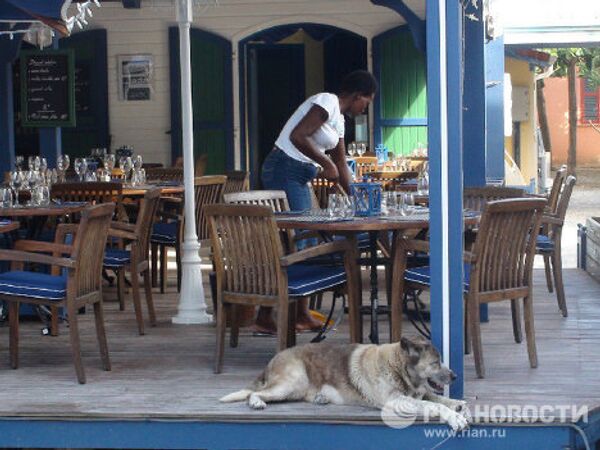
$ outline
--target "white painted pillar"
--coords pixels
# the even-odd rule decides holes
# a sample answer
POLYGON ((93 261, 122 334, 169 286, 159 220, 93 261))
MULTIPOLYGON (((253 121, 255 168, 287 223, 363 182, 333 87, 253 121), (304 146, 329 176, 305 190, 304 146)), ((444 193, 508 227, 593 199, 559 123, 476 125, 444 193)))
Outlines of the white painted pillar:
POLYGON ((202 280, 201 261, 199 254, 200 246, 197 235, 195 219, 194 176, 192 97, 191 68, 190 39, 190 28, 192 20, 192 0, 177 0, 177 21, 179 26, 182 118, 182 135, 184 166, 185 203, 184 210, 185 218, 184 241, 182 247, 182 282, 177 315, 172 318, 173 323, 180 324, 194 324, 211 322, 212 318, 206 311, 206 304, 202 280))

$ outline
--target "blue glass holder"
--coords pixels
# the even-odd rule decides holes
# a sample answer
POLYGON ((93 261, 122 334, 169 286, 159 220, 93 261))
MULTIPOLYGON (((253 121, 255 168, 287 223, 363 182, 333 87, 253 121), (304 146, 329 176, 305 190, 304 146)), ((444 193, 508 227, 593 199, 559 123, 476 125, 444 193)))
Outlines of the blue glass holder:
POLYGON ((350 183, 350 194, 353 198, 355 210, 355 215, 363 217, 378 216, 381 212, 382 186, 380 183, 370 182, 362 182, 358 183, 350 183))

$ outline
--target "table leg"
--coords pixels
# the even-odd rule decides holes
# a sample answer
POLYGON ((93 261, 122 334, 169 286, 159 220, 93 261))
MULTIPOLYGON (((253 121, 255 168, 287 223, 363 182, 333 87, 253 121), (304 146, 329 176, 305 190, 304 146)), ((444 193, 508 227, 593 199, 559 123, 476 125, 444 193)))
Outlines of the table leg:
POLYGON ((362 317, 360 311, 362 303, 362 287, 360 266, 358 263, 359 259, 358 242, 355 233, 344 235, 349 241, 352 254, 350 256, 351 260, 358 262, 355 266, 356 271, 353 283, 348 283, 348 289, 354 288, 354 295, 350 295, 348 291, 348 298, 349 302, 348 307, 349 320, 350 324, 351 342, 354 343, 362 343, 363 339, 363 330, 362 317))
POLYGON ((369 339, 372 343, 377 344, 379 343, 378 327, 378 314, 379 306, 378 293, 377 254, 377 240, 378 232, 369 231, 370 255, 370 289, 371 311, 371 323, 369 339))

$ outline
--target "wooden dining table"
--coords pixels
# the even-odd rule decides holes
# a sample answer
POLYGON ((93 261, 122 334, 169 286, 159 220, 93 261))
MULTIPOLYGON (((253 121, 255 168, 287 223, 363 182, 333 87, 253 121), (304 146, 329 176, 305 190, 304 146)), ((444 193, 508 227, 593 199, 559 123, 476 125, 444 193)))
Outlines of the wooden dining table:
MULTIPOLYGON (((89 204, 86 202, 52 202, 47 205, 39 206, 15 206, 7 208, 0 208, 0 217, 23 218, 30 218, 31 220, 27 228, 27 237, 30 238, 36 237, 41 231, 48 217, 53 216, 63 216, 83 211, 89 204)), ((20 222, 15 222, 18 226, 20 222)))
MULTIPOLYGON (((296 229, 317 231, 322 234, 337 235, 343 235, 352 242, 351 248, 354 253, 354 259, 362 262, 359 256, 358 235, 366 232, 369 236, 369 257, 366 261, 366 265, 370 266, 370 304, 367 311, 361 309, 363 313, 367 312, 371 315, 369 340, 373 343, 379 344, 378 322, 377 317, 380 311, 379 301, 377 264, 382 261, 378 256, 378 235, 383 232, 389 232, 393 233, 392 242, 391 260, 392 272, 398 266, 403 255, 395 251, 397 239, 405 236, 414 237, 419 231, 429 227, 429 214, 424 209, 409 216, 391 216, 359 217, 339 219, 320 218, 301 213, 297 214, 289 213, 276 216, 276 223, 280 229, 296 229)), ((391 333, 392 341, 400 340, 401 331, 401 302, 391 299, 389 303, 391 308, 391 333)), ((465 218, 465 225, 472 226, 478 223, 479 215, 468 214, 465 218)), ((400 284, 399 276, 392 278, 392 296, 399 290, 400 284)), ((356 323, 355 328, 359 331, 358 339, 362 342, 362 323, 356 323)), ((358 294, 355 298, 359 299, 363 296, 358 294)), ((360 321, 360 315, 354 319, 360 321)), ((361 305, 356 305, 359 311, 361 305)))

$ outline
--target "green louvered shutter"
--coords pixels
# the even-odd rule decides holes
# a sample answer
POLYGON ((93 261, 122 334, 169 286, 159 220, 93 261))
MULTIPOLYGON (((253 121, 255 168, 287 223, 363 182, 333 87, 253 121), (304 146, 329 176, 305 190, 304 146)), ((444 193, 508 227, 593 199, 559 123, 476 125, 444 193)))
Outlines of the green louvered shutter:
MULTIPOLYGON (((206 174, 222 174, 233 167, 233 123, 231 42, 217 35, 198 29, 190 29, 191 45, 193 123, 195 160, 204 154, 208 155, 206 174)), ((172 122, 172 143, 173 159, 181 155, 181 109, 178 29, 174 27, 170 29, 172 122)))
POLYGON ((426 85, 426 66, 425 55, 415 48, 411 34, 406 25, 386 32, 374 38, 373 43, 374 73, 380 84, 380 90, 376 98, 374 106, 375 114, 375 126, 374 133, 376 145, 382 143, 397 155, 409 155, 418 143, 427 144, 427 108, 426 85))

